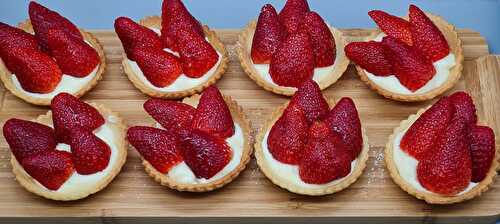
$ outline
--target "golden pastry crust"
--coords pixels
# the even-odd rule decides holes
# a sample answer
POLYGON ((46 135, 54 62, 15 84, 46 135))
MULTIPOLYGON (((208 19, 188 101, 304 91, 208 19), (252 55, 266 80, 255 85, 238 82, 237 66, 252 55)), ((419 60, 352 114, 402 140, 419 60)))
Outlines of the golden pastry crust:
MULTIPOLYGON (((208 80, 192 88, 180 91, 165 92, 161 92, 157 90, 152 88, 144 83, 134 71, 131 67, 129 63, 125 53, 121 54, 123 55, 122 65, 125 73, 136 88, 137 88, 142 92, 152 97, 172 99, 179 99, 183 97, 189 96, 202 91, 207 87, 213 84, 220 79, 227 69, 229 61, 228 54, 223 44, 217 36, 215 32, 209 29, 207 25, 203 26, 204 32, 209 42, 221 55, 221 60, 215 72, 211 76, 208 80)), ((154 28, 161 29, 161 18, 158 16, 149 16, 151 17, 146 17, 140 20, 140 24, 144 26, 154 28)))
MULTIPOLYGON (((260 169, 269 180, 280 187, 297 194, 313 196, 318 196, 336 193, 348 187, 356 181, 362 174, 367 164, 367 161, 369 157, 369 148, 370 148, 366 132, 362 127, 363 148, 357 158, 357 161, 355 167, 348 176, 344 177, 341 181, 333 185, 315 189, 307 189, 290 183, 279 173, 273 172, 265 158, 262 145, 266 134, 280 117, 288 105, 288 103, 286 103, 278 108, 267 121, 260 130, 256 137, 255 150, 255 158, 260 169)), ((334 105, 335 100, 329 100, 329 105, 334 105)))
MULTIPOLYGON (((90 33, 80 29, 80 31, 85 40, 96 50, 99 56, 100 60, 96 74, 88 83, 79 90, 71 94, 77 97, 81 97, 95 86, 101 78, 106 68, 106 60, 103 48, 97 39, 90 33)), ((31 104, 47 106, 50 105, 52 98, 39 98, 31 96, 25 93, 16 87, 13 82, 11 76, 12 74, 7 68, 0 58, 0 78, 4 84, 5 87, 14 95, 31 104)), ((27 20, 19 24, 19 27, 27 32, 32 33, 34 32, 30 20, 27 20)))
MULTIPOLYGON (((395 93, 385 89, 369 79, 364 69, 357 65, 356 66, 356 70, 362 81, 366 83, 369 87, 381 95, 387 98, 399 101, 410 102, 423 101, 435 98, 453 87, 457 83, 460 78, 463 67, 464 56, 463 54, 462 43, 454 26, 445 21, 442 17, 426 13, 427 15, 441 31, 445 37, 450 47, 450 53, 455 54, 455 65, 451 68, 448 80, 439 87, 427 92, 423 93, 408 95, 395 93)), ((377 30, 365 40, 367 41, 372 40, 382 32, 377 30)))
MULTIPOLYGON (((118 157, 114 166, 110 171, 110 173, 104 177, 97 183, 95 188, 89 189, 85 189, 79 192, 62 193, 57 191, 48 190, 40 184, 27 173, 11 153, 11 163, 16 180, 28 191, 48 199, 62 201, 69 201, 82 199, 103 189, 118 175, 127 158, 127 145, 125 136, 126 134, 126 125, 124 121, 117 113, 113 112, 104 106, 99 104, 88 103, 94 107, 106 118, 110 116, 113 117, 113 122, 107 122, 113 132, 115 139, 120 141, 115 141, 116 147, 118 152, 116 156, 118 157)), ((33 121, 47 125, 52 125, 52 114, 50 110, 45 114, 40 116, 33 121)))
MULTIPOLYGON (((250 160, 253 150, 252 145, 253 141, 251 133, 251 129, 249 121, 244 113, 242 108, 229 96, 224 96, 224 99, 230 110, 234 121, 236 123, 241 127, 244 137, 243 150, 241 160, 238 166, 224 177, 212 182, 200 184, 190 184, 178 183, 173 179, 169 177, 165 174, 158 171, 147 161, 144 158, 142 164, 143 164, 147 173, 157 182, 164 186, 180 191, 197 192, 208 192, 220 188, 234 180, 245 168, 250 160)), ((183 100, 184 103, 189 104, 196 107, 198 103, 200 95, 197 94, 183 100)), ((156 127, 156 122, 151 126, 156 127)))
MULTIPOLYGON (((281 95, 292 96, 298 88, 279 86, 265 80, 256 69, 251 58, 251 48, 257 21, 254 20, 249 23, 246 28, 244 28, 239 36, 237 51, 241 65, 246 74, 260 86, 266 90, 281 95)), ((324 78, 317 82, 321 89, 325 89, 336 82, 340 78, 347 68, 349 64, 349 59, 345 56, 344 48, 347 42, 341 31, 333 27, 329 27, 335 39, 336 51, 336 57, 332 71, 324 78)))
POLYGON ((394 161, 393 154, 394 156, 394 149, 393 147, 395 138, 399 133, 403 132, 409 128, 429 107, 418 110, 417 114, 410 115, 406 120, 401 121, 400 125, 394 129, 393 134, 389 138, 384 151, 385 157, 385 164, 394 182, 409 194, 430 204, 450 204, 462 202, 473 198, 480 195, 484 192, 488 190, 493 183, 497 175, 496 171, 499 167, 499 161, 500 157, 499 154, 500 146, 496 146, 495 158, 492 163, 491 167, 484 180, 479 183, 474 187, 465 193, 460 195, 450 196, 441 195, 434 193, 420 191, 408 183, 402 178, 394 161))

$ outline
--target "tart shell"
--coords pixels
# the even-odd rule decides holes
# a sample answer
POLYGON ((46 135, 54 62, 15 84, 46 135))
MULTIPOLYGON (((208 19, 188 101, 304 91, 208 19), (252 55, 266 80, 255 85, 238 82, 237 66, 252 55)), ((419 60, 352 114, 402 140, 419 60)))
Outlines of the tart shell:
MULTIPOLYGON (((157 90, 153 89, 145 84, 134 71, 128 63, 128 59, 125 53, 122 54, 123 59, 122 62, 122 66, 125 73, 136 88, 137 88, 143 93, 152 97, 172 99, 178 99, 198 93, 202 91, 207 87, 213 84, 222 77, 222 76, 226 71, 228 66, 229 60, 227 51, 221 40, 219 39, 214 31, 210 30, 208 26, 204 25, 203 28, 205 34, 208 39, 209 43, 220 53, 222 58, 216 70, 208 80, 192 88, 180 91, 166 92, 161 92, 157 90)), ((161 27, 161 18, 158 16, 150 16, 142 19, 139 23, 144 26, 149 27, 160 29, 161 27)))

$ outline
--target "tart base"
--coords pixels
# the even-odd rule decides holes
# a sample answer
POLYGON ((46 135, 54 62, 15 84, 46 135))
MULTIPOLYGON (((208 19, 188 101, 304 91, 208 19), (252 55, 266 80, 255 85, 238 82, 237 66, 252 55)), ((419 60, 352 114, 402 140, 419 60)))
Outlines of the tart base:
MULTIPOLYGON (((256 137, 255 150, 255 158, 260 169, 268 179, 276 185, 291 192, 302 195, 317 196, 332 194, 340 191, 348 187, 356 181, 362 174, 367 164, 369 148, 370 148, 366 132, 364 128, 362 128, 363 148, 357 158, 356 166, 355 167, 348 176, 336 184, 319 189, 307 189, 294 185, 290 184, 285 181, 283 176, 278 173, 273 172, 267 163, 265 157, 264 159, 262 144, 266 134, 280 117, 288 105, 288 103, 286 103, 273 112, 271 117, 263 126, 256 137)), ((335 101, 330 99, 328 104, 333 105, 335 101)))
MULTIPOLYGON (((123 59, 122 62, 123 71, 136 88, 137 88, 143 93, 152 97, 172 99, 179 99, 183 97, 189 96, 202 91, 207 87, 213 84, 222 77, 222 76, 226 71, 229 63, 228 54, 223 44, 214 31, 210 30, 208 26, 204 25, 203 28, 205 34, 209 42, 222 56, 221 60, 215 72, 211 76, 208 80, 194 87, 185 90, 179 91, 165 92, 161 92, 150 87, 145 84, 138 76, 134 71, 129 64, 125 53, 122 54, 123 59)), ((144 26, 149 27, 153 27, 161 30, 161 18, 158 16, 149 16, 141 19, 139 23, 144 26)))
MULTIPOLYGON (((255 68, 250 54, 254 34, 257 22, 254 20, 249 23, 246 28, 243 29, 238 39, 237 51, 241 66, 247 75, 259 85, 266 90, 281 95, 292 96, 298 88, 279 86, 273 83, 270 83, 263 78, 255 68)), ((325 89, 336 82, 346 70, 349 64, 349 59, 345 56, 344 48, 347 42, 341 31, 333 27, 329 27, 335 40, 336 50, 336 58, 333 66, 333 70, 322 80, 318 84, 323 91, 325 89)))

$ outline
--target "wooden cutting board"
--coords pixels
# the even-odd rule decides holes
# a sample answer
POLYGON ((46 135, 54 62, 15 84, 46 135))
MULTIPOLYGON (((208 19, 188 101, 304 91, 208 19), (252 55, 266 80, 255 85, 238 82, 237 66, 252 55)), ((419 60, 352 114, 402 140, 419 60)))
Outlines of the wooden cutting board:
MULTIPOLYGON (((171 217, 175 219, 185 217, 329 217, 335 220, 350 220, 360 216, 370 220, 377 217, 382 220, 389 218, 398 218, 406 220, 434 221, 447 220, 454 217, 457 221, 464 221, 463 217, 492 221, 500 212, 500 182, 495 183, 491 189, 482 196, 471 201, 454 205, 442 206, 432 206, 410 196, 393 183, 384 165, 383 147, 393 129, 402 119, 433 102, 415 103, 401 103, 385 99, 367 88, 358 78, 351 65, 341 79, 323 92, 329 97, 351 96, 356 103, 363 123, 368 132, 371 147, 369 162, 363 176, 348 189, 330 196, 318 197, 299 196, 276 187, 264 177, 253 160, 239 178, 222 189, 214 192, 199 194, 177 192, 161 186, 148 177, 144 171, 137 153, 130 147, 128 159, 121 173, 106 189, 86 199, 73 202, 54 202, 36 196, 24 190, 15 180, 11 170, 9 151, 4 138, 0 138, 0 217, 100 217, 98 221, 106 220, 117 221, 124 217, 135 217, 143 222, 148 217, 171 217)), ((463 42, 466 59, 462 78, 452 91, 465 89, 473 95, 480 119, 485 120, 500 134, 500 57, 488 56, 488 47, 485 40, 479 33, 469 30, 460 30, 459 35, 463 42)), ((121 44, 113 31, 95 31, 94 33, 104 46, 107 57, 108 67, 103 80, 83 98, 102 103, 124 116, 129 125, 146 124, 149 118, 141 107, 147 97, 134 88, 123 73, 120 64, 122 52, 121 44)), ((218 30, 219 35, 230 53, 230 68, 217 85, 224 93, 235 98, 251 120, 255 132, 275 107, 286 102, 287 98, 267 92, 260 88, 242 71, 235 53, 238 30, 218 30)), ((11 117, 31 119, 46 112, 48 108, 29 105, 1 87, 0 92, 0 123, 11 117)), ((349 40, 359 40, 373 32, 369 30, 344 30, 349 40)))

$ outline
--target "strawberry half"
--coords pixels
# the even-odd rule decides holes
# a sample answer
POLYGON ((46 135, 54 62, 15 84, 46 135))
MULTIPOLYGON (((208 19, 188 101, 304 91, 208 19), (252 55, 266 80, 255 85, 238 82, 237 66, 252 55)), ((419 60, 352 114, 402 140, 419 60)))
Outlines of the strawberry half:
POLYGON ((165 47, 169 48, 177 52, 177 40, 182 34, 178 31, 183 30, 189 30, 203 38, 205 37, 203 29, 201 25, 189 12, 184 5, 181 0, 164 0, 162 6, 162 19, 161 38, 165 47))
POLYGON ((414 92, 424 86, 428 81, 432 79, 436 72, 436 71, 431 61, 426 58, 416 48, 409 46, 398 40, 389 36, 383 38, 382 44, 384 45, 385 53, 392 60, 393 69, 394 73, 399 80, 401 84, 408 88, 410 91, 414 92))
POLYGON ((136 48, 152 48, 163 49, 161 40, 157 33, 150 29, 135 22, 129 18, 125 17, 120 17, 115 20, 114 25, 115 30, 122 44, 128 59, 135 61, 135 58, 132 51, 136 48))
POLYGON ((288 34, 290 34, 294 33, 298 30, 300 22, 301 22, 305 14, 310 11, 309 6, 307 0, 287 0, 287 1, 284 7, 279 14, 279 17, 281 22, 285 27, 288 34))
POLYGON ((80 174, 87 175, 96 173, 103 170, 108 166, 111 154, 111 150, 109 146, 101 139, 95 135, 90 131, 88 131, 76 128, 76 129, 71 130, 71 140, 70 142, 72 158, 75 170, 80 174))
POLYGON ((41 153, 55 149, 57 143, 54 136, 54 130, 50 127, 39 123, 23 120, 13 118, 6 121, 3 127, 3 134, 9 146, 11 151, 17 160, 17 161, 21 161, 25 158, 41 153))
POLYGON ((199 130, 220 138, 228 138, 234 134, 234 125, 231 113, 221 93, 216 87, 212 85, 205 89, 200 98, 195 115, 193 119, 192 124, 193 129, 199 130))
POLYGON ((269 4, 267 4, 262 7, 257 23, 255 32, 253 38, 251 52, 251 58, 255 64, 269 64, 271 60, 272 56, 276 51, 282 42, 284 38, 285 34, 284 28, 281 24, 277 13, 274 7, 269 4))
POLYGON ((8 64, 8 60, 9 52, 17 48, 26 49, 39 49, 38 44, 34 36, 28 33, 23 30, 16 27, 13 27, 7 24, 0 22, 0 56, 5 63, 8 64))
POLYGON ((334 64, 335 59, 336 55, 336 48, 334 38, 329 28, 319 14, 315 12, 308 12, 304 15, 303 20, 299 26, 299 30, 304 33, 308 33, 311 41, 314 56, 315 60, 315 67, 326 67, 334 64))
POLYGON ((269 151, 275 159, 281 162, 294 165, 299 163, 302 154, 308 137, 308 126, 306 117, 303 111, 297 106, 290 105, 286 108, 281 116, 272 127, 268 135, 267 143, 269 151))
POLYGON ((70 143, 70 134, 73 129, 82 129, 86 131, 92 131, 106 122, 97 109, 82 101, 70 94, 66 93, 60 93, 54 97, 51 102, 52 118, 55 129, 56 139, 60 142, 68 144, 70 143))
POLYGON ((63 74, 65 74, 77 77, 84 77, 90 74, 100 62, 100 58, 96 50, 84 41, 74 37, 62 30, 56 29, 52 29, 48 31, 47 39, 48 41, 48 46, 50 50, 50 54, 54 57, 63 74))
POLYGON ((42 153, 36 154, 32 156, 25 158, 21 161, 21 165, 27 173, 45 187, 50 190, 55 190, 59 189, 62 184, 71 176, 74 170, 72 163, 71 157, 71 153, 63 151, 54 150, 50 150, 42 153))
POLYGON ((302 85, 296 92, 292 98, 289 104, 298 106, 304 113, 307 119, 309 125, 315 121, 325 116, 329 111, 329 106, 327 102, 322 95, 321 90, 317 83, 314 80, 310 79, 305 81, 302 85))
POLYGON ((424 12, 414 5, 410 5, 409 10, 409 20, 411 33, 414 46, 422 52, 427 58, 433 62, 437 61, 445 57, 450 53, 450 49, 448 43, 446 39, 439 29, 427 16, 424 12))
POLYGON ((400 144, 401 149, 418 160, 422 160, 431 149, 439 136, 446 128, 453 116, 454 110, 449 98, 443 97, 436 103, 421 115, 406 132, 401 141, 400 144))
POLYGON ((165 87, 173 83, 182 73, 182 66, 177 57, 170 53, 165 51, 160 48, 135 48, 133 51, 134 57, 137 63, 144 75, 150 83, 159 88, 165 87))
POLYGON ((413 45, 412 36, 410 29, 410 23, 406 20, 396 16, 390 14, 380 10, 373 10, 367 13, 375 22, 380 29, 386 34, 400 40, 411 47, 413 45))
POLYGON ((495 157, 495 136, 493 131, 491 128, 484 126, 476 126, 471 129, 470 141, 470 145, 472 162, 472 182, 478 183, 482 181, 486 176, 490 169, 492 162, 495 157))
POLYGON ((309 139, 306 145, 299 164, 299 174, 302 181, 311 184, 324 184, 346 176, 351 172, 351 155, 348 149, 344 144, 341 137, 338 134, 331 131, 326 123, 322 122, 316 122, 309 128, 309 139))
POLYGON ((386 57, 383 45, 380 42, 371 41, 367 42, 352 42, 347 45, 344 50, 348 58, 361 67, 367 71, 375 75, 380 76, 389 76, 393 74, 392 65, 389 59, 386 57))
POLYGON ((183 72, 189 77, 194 78, 198 78, 202 76, 210 70, 219 61, 219 56, 217 52, 208 41, 198 34, 192 31, 186 30, 178 30, 179 35, 176 40, 183 68, 183 72))
POLYGON ((174 135, 165 130, 149 127, 136 126, 128 129, 127 134, 127 139, 130 143, 141 155, 147 161, 157 170, 162 173, 166 173, 174 166, 183 161, 182 154, 182 150, 180 142, 176 135, 174 135))
POLYGON ((455 109, 455 115, 457 116, 461 116, 465 119, 467 123, 471 125, 475 125, 477 121, 476 109, 473 101, 470 95, 465 92, 461 91, 453 94, 448 97, 451 101, 455 109))
POLYGON ((174 130, 175 134, 182 130, 190 130, 192 121, 196 113, 196 109, 190 105, 174 101, 159 99, 148 99, 143 106, 146 112, 156 120, 164 129, 169 130, 174 130))
POLYGON ((314 56, 311 42, 307 34, 303 33, 296 33, 288 36, 272 57, 269 73, 270 73, 272 79, 277 85, 297 88, 305 81, 312 78, 314 71, 314 56))

